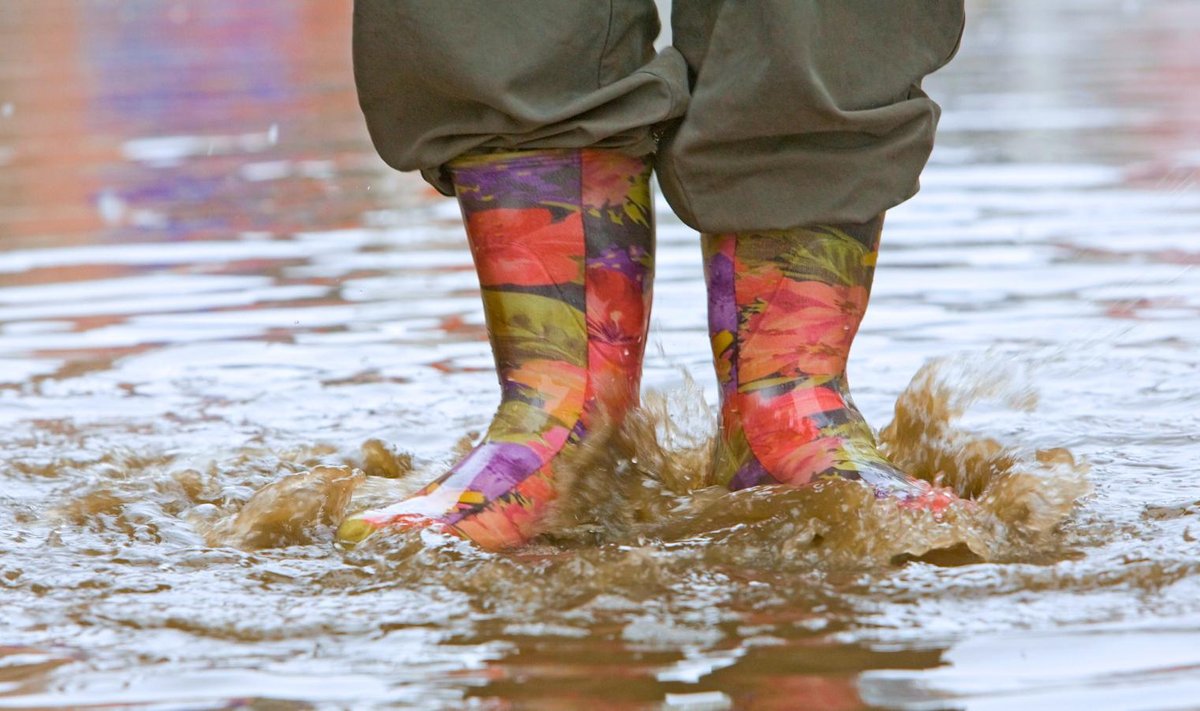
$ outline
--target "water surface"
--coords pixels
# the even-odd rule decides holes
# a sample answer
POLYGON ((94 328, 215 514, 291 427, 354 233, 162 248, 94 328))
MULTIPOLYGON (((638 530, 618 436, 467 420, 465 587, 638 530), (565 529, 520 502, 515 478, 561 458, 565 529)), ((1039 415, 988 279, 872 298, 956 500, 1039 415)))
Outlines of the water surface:
POLYGON ((0 6, 0 683, 0 708, 534 708, 539 709, 1196 708, 1200 697, 1200 357, 1200 190, 1200 55, 1195 52, 1200 10, 1191 0, 974 0, 961 55, 926 87, 945 107, 939 145, 917 198, 890 213, 873 301, 850 363, 858 404, 886 434, 909 466, 939 469, 981 499, 974 513, 942 522, 904 515, 852 491, 721 493, 701 486, 715 392, 708 360, 698 239, 659 203, 659 271, 643 419, 579 481, 556 535, 524 551, 495 556, 432 534, 398 537, 346 552, 330 545, 339 511, 395 496, 431 478, 485 425, 498 400, 473 272, 455 205, 375 158, 355 105, 348 56, 349 2, 50 0, 0 6))

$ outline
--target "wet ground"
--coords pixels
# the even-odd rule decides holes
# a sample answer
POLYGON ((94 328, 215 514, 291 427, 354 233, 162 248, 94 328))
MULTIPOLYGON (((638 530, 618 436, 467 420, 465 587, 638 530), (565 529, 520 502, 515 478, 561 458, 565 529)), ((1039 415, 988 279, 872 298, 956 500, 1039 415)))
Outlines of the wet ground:
POLYGON ((890 214, 873 303, 850 363, 858 404, 886 433, 909 467, 938 467, 982 501, 975 515, 940 522, 904 515, 845 491, 731 496, 695 488, 715 398, 707 352, 698 241, 660 202, 660 267, 646 383, 651 409, 629 436, 637 487, 614 486, 611 466, 573 494, 578 509, 637 511, 616 526, 578 526, 523 552, 494 556, 434 535, 403 537, 344 553, 329 543, 342 504, 367 471, 351 509, 430 479, 487 420, 498 399, 472 270, 454 203, 384 166, 369 147, 350 84, 347 1, 44 0, 0 5, 0 707, 647 709, 1200 709, 1200 269, 1200 7, 1190 0, 975 0, 960 57, 926 86, 945 108, 939 145, 917 198, 890 214))

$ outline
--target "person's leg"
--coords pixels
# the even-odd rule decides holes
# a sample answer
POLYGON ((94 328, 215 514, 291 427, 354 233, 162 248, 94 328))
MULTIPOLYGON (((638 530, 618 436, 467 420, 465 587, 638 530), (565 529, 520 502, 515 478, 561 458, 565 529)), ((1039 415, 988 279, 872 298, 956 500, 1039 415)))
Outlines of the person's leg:
POLYGON ((520 544, 537 534, 569 460, 605 428, 616 426, 637 402, 652 280, 653 222, 648 180, 655 124, 683 113, 687 98, 685 63, 674 49, 656 56, 651 43, 660 29, 653 0, 575 1, 513 0, 501 3, 478 0, 356 0, 353 43, 356 86, 371 136, 382 158, 398 170, 418 170, 442 192, 458 194, 482 289, 486 319, 502 387, 502 402, 481 444, 443 476, 407 500, 346 519, 337 535, 345 543, 354 543, 382 528, 436 526, 493 549, 520 544))
POLYGON ((916 193, 919 175, 931 150, 939 108, 921 89, 921 79, 947 62, 956 50, 964 19, 963 0, 762 0, 753 2, 692 0, 676 2, 673 9, 674 44, 688 62, 692 90, 687 116, 662 144, 655 164, 666 198, 684 221, 701 232, 778 229, 807 225, 867 222, 916 193))
POLYGON ((877 449, 874 435, 852 402, 846 378, 846 361, 868 301, 885 210, 911 196, 930 150, 939 108, 919 89, 922 78, 948 61, 956 47, 963 19, 962 0, 766 0, 754 3, 697 0, 675 7, 675 42, 690 64, 694 91, 689 111, 656 159, 665 193, 682 218, 703 232, 712 347, 722 394, 721 435, 716 476, 735 490, 768 482, 803 486, 825 477, 858 479, 906 504, 938 511, 956 501, 952 493, 918 482, 895 469, 877 449))
POLYGON ((442 165, 475 149, 611 148, 636 157, 654 151, 653 126, 683 113, 687 102, 686 64, 674 48, 655 56, 652 43, 660 28, 653 0, 574 1, 516 0, 356 0, 354 8, 353 55, 356 86, 371 137, 382 159, 398 170, 418 170, 447 196, 454 193, 442 165))
POLYGON ((652 287, 653 217, 649 188, 650 161, 603 150, 548 150, 467 156, 450 162, 449 171, 458 194, 483 293, 486 320, 502 388, 502 402, 482 442, 446 474, 410 498, 383 509, 365 512, 344 521, 337 535, 342 542, 354 543, 382 528, 435 526, 495 549, 521 544, 539 532, 539 525, 554 498, 565 457, 602 427, 615 427, 637 402, 652 287))

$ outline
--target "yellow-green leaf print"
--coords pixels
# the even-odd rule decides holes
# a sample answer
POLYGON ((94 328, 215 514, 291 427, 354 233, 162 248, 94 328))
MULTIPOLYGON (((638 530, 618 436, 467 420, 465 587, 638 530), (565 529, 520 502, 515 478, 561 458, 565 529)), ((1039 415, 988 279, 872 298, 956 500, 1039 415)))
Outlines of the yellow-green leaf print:
POLYGON ((541 295, 485 290, 482 296, 493 338, 500 351, 519 359, 541 359, 560 360, 579 367, 586 367, 587 339, 586 324, 584 314, 566 302, 541 295))

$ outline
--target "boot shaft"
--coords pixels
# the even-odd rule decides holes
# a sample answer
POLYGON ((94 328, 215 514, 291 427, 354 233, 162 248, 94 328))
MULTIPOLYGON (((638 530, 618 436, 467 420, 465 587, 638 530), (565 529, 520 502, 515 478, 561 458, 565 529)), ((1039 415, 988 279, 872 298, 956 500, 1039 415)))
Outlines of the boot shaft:
POLYGON ((592 410, 592 404, 622 412, 636 403, 650 310, 654 244, 648 161, 598 149, 479 154, 459 159, 450 166, 481 285, 486 321, 505 399, 545 404, 552 410, 592 410))
POLYGON ((866 309, 873 280, 883 217, 861 225, 819 226, 789 230, 702 235, 707 286, 710 341, 722 394, 778 388, 801 380, 828 381, 844 376, 849 351, 866 309))
POLYGON ((874 465, 874 441, 850 399, 845 372, 848 355, 869 300, 883 216, 863 225, 819 226, 786 230, 703 235, 710 340, 721 393, 721 436, 714 467, 714 479, 737 489, 770 482, 804 483, 823 472, 848 470, 847 463, 874 465), (856 443, 870 441, 870 447, 855 447, 856 443))

